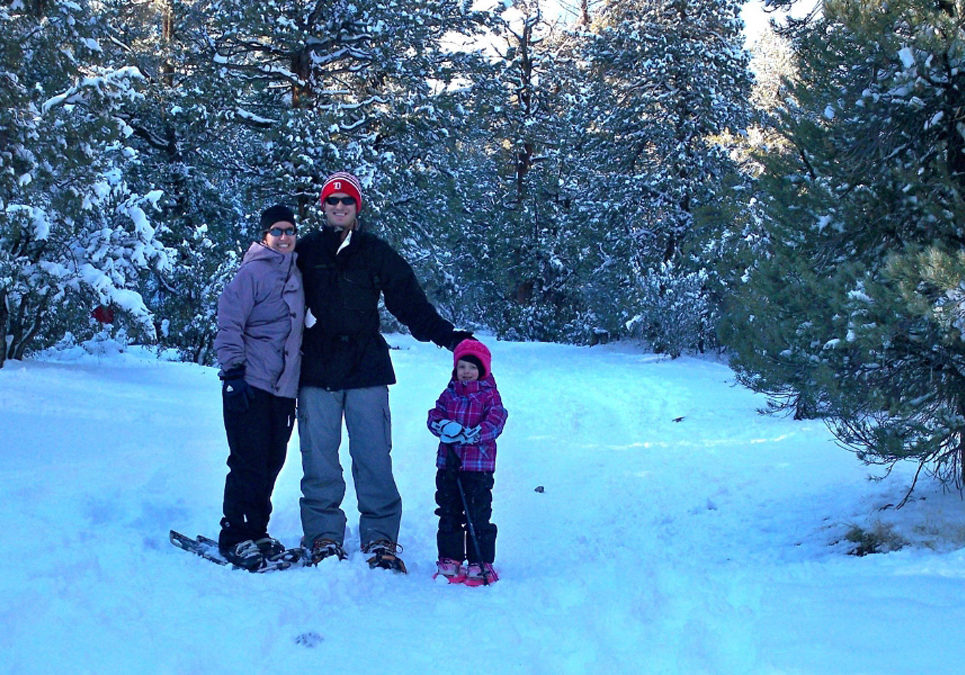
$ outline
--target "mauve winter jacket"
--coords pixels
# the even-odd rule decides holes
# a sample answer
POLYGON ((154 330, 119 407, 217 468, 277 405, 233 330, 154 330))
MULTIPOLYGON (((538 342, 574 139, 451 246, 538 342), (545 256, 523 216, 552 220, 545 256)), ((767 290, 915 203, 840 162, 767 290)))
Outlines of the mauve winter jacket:
POLYGON ((295 263, 296 253, 282 254, 257 241, 247 251, 237 275, 225 288, 219 300, 217 316, 218 332, 214 344, 219 362, 225 371, 240 365, 245 365, 245 380, 248 384, 280 397, 296 398, 301 362, 301 345, 305 314, 305 303, 301 274, 295 263))
POLYGON ((443 420, 451 420, 470 428, 480 425, 480 435, 477 444, 448 444, 439 442, 436 466, 444 469, 449 448, 453 450, 461 461, 461 471, 495 472, 496 438, 501 434, 508 416, 507 410, 503 406, 494 378, 490 374, 481 380, 461 382, 453 378, 439 397, 434 408, 428 412, 427 424, 433 435, 439 435, 432 427, 432 423, 443 420))

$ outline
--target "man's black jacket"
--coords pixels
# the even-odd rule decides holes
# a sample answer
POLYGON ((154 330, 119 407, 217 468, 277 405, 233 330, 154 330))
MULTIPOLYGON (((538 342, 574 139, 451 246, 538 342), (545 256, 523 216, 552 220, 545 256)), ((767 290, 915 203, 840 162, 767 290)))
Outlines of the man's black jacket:
POLYGON ((301 238, 296 245, 298 267, 302 271, 307 307, 318 321, 304 332, 301 385, 336 390, 393 384, 396 380, 387 344, 381 334, 378 306, 381 294, 387 309, 421 341, 432 341, 440 346, 449 347, 454 339, 453 325, 441 317, 426 297, 408 263, 382 239, 365 232, 353 231, 349 244, 339 252, 340 234, 327 226, 301 238))

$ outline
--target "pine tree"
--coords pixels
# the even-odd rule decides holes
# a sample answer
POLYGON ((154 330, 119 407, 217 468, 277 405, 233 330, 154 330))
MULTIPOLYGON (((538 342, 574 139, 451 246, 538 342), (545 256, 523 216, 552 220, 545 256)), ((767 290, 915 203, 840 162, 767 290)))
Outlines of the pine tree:
POLYGON ((247 115, 237 92, 211 63, 206 43, 199 39, 205 18, 193 3, 170 0, 147 3, 112 0, 105 3, 105 12, 115 29, 113 44, 136 63, 144 78, 142 85, 143 96, 130 102, 118 113, 132 130, 130 145, 137 150, 136 160, 124 167, 129 181, 135 186, 150 185, 163 192, 156 218, 160 239, 173 251, 174 265, 143 280, 141 289, 154 311, 159 344, 177 349, 183 357, 204 364, 212 361, 211 346, 216 330, 215 305, 224 284, 236 270, 240 253, 257 234, 251 224, 253 207, 246 200, 248 183, 258 179, 250 157, 257 154, 264 128, 253 115, 247 115))
POLYGON ((108 32, 89 2, 51 0, 43 2, 21 1, 0 6, 0 25, 5 33, 0 58, 0 103, 5 111, 0 126, 0 267, 0 366, 6 358, 21 358, 27 351, 51 344, 70 331, 82 338, 94 332, 88 313, 99 304, 114 306, 132 333, 153 340, 152 315, 135 289, 146 269, 162 269, 170 263, 149 217, 160 194, 154 191, 133 192, 120 168, 133 156, 125 141, 131 130, 116 114, 123 103, 138 96, 139 71, 110 59, 108 32))
POLYGON ((944 478, 961 484, 965 401, 960 324, 960 289, 965 273, 958 251, 965 240, 965 139, 961 133, 965 105, 959 8, 908 1, 895 3, 839 2, 826 4, 824 17, 795 37, 795 47, 800 59, 800 82, 782 113, 780 129, 790 145, 765 159, 768 169, 762 181, 771 254, 753 269, 735 307, 731 339, 743 379, 759 390, 781 395, 803 416, 824 415, 840 441, 866 461, 888 465, 910 458, 944 478))
POLYGON ((583 130, 573 125, 574 110, 578 110, 582 75, 576 67, 578 42, 572 34, 544 20, 541 2, 515 2, 512 13, 507 11, 499 49, 500 61, 492 116, 488 126, 493 172, 487 182, 490 192, 489 225, 486 231, 490 259, 479 273, 491 279, 487 303, 493 327, 503 336, 520 339, 587 341, 590 334, 581 319, 585 309, 580 292, 580 232, 569 217, 572 202, 561 186, 571 168, 572 150, 583 130))
POLYGON ((459 104, 466 99, 465 87, 482 62, 476 54, 450 47, 458 35, 473 35, 486 25, 487 14, 470 11, 467 2, 366 2, 283 0, 255 3, 238 0, 167 1, 146 7, 117 3, 114 8, 126 30, 122 39, 149 74, 151 97, 126 112, 143 160, 137 175, 163 184, 165 231, 170 246, 178 251, 178 267, 152 281, 148 288, 162 318, 161 333, 193 360, 210 361, 214 305, 224 281, 233 273, 239 254, 258 233, 256 226, 259 210, 280 201, 295 207, 303 231, 319 224, 318 192, 326 174, 345 168, 361 176, 366 200, 362 220, 373 224, 411 259, 431 292, 447 284, 441 233, 450 229, 446 214, 460 214, 457 182, 452 178, 456 144, 470 114, 459 104))
POLYGON ((660 0, 644 2, 616 0, 607 4, 593 28, 594 37, 585 50, 594 94, 587 121, 589 139, 580 186, 593 186, 597 199, 581 201, 581 219, 600 236, 600 271, 586 288, 600 299, 615 295, 631 299, 626 307, 607 307, 607 328, 619 334, 629 326, 658 350, 677 355, 685 349, 701 349, 714 341, 719 303, 705 283, 714 261, 705 259, 702 241, 712 236, 705 221, 699 234, 694 219, 701 208, 746 200, 734 165, 720 139, 728 132, 738 133, 750 123, 748 56, 743 50, 738 4, 727 0, 660 0), (679 323, 683 313, 691 314, 686 324, 679 323))

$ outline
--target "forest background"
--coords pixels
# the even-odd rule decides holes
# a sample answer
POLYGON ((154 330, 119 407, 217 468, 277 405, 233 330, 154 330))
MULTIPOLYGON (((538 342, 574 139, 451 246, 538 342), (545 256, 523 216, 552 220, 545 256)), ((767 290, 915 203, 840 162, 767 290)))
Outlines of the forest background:
MULTIPOLYGON (((507 0, 489 8, 460 0, 0 0, 0 365, 46 347, 75 345, 101 336, 176 350, 184 360, 211 365, 216 299, 256 232, 257 213, 279 200, 295 207, 302 230, 319 226, 319 184, 331 171, 348 169, 362 178, 365 225, 402 251, 441 311, 459 325, 510 339, 591 344, 628 337, 668 356, 711 351, 725 354, 743 384, 770 395, 772 410, 825 419, 842 444, 887 467, 907 457, 960 488, 965 458, 965 283, 965 74, 962 70, 965 6, 961 0, 830 0, 798 10, 745 49, 740 3, 732 0, 584 0, 567 3, 569 20, 557 21, 541 0, 507 0)), ((787 10, 794 0, 772 0, 770 9, 787 10)))

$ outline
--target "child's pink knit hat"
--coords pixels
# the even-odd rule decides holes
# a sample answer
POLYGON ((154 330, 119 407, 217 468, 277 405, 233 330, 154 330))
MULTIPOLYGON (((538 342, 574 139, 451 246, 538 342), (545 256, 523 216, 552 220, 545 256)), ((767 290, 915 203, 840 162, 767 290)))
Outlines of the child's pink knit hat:
POLYGON ((465 360, 477 366, 480 370, 479 379, 482 379, 491 373, 491 353, 485 345, 477 340, 473 339, 466 339, 459 343, 454 351, 454 366, 461 360, 465 360))

